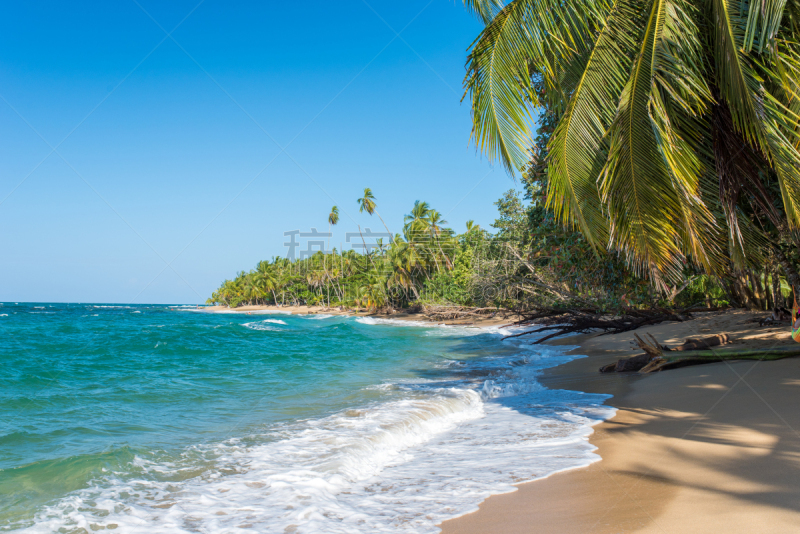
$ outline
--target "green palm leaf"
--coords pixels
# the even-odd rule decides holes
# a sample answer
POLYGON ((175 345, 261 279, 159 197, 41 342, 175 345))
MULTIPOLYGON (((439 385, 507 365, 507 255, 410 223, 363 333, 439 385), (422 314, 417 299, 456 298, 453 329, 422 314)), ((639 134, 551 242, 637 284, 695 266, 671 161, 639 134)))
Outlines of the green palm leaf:
POLYGON ((745 135, 747 141, 757 146, 764 154, 777 175, 787 219, 792 226, 800 226, 800 155, 796 147, 797 126, 797 121, 792 119, 792 112, 764 87, 765 77, 757 73, 758 65, 743 51, 748 38, 746 17, 737 10, 738 3, 724 0, 713 0, 714 15, 716 19, 716 64, 721 92, 731 109, 735 127, 745 135))
POLYGON ((487 25, 497 14, 503 7, 503 3, 498 0, 464 0, 465 6, 474 13, 487 25))
POLYGON ((533 121, 533 110, 539 103, 531 82, 532 73, 537 72, 543 75, 550 86, 558 86, 560 65, 569 61, 574 55, 583 53, 591 47, 593 42, 592 33, 606 18, 611 5, 604 0, 599 1, 579 0, 567 3, 550 0, 514 0, 497 13, 473 44, 468 59, 465 86, 471 95, 473 120, 473 136, 479 148, 493 159, 499 159, 510 173, 520 169, 527 163, 531 146, 531 125, 533 121))
POLYGON ((669 168, 661 154, 661 144, 656 136, 650 114, 658 46, 663 34, 668 6, 666 0, 654 0, 649 11, 638 56, 634 63, 630 79, 621 96, 617 115, 613 124, 609 157, 603 172, 600 195, 608 206, 611 223, 610 239, 614 246, 625 253, 633 266, 642 273, 651 273, 657 281, 662 274, 669 278, 679 278, 683 265, 682 253, 678 247, 679 236, 677 225, 683 218, 680 199, 673 186, 669 168))
POLYGON ((641 9, 641 2, 633 0, 617 0, 605 25, 601 29, 594 46, 580 64, 580 74, 575 82, 567 108, 548 146, 548 191, 547 206, 553 208, 556 216, 564 223, 576 223, 593 247, 603 246, 607 240, 608 232, 607 222, 601 209, 597 178, 607 157, 607 148, 604 137, 614 117, 618 100, 627 80, 635 45, 635 26, 630 22, 638 20, 637 12, 641 9))

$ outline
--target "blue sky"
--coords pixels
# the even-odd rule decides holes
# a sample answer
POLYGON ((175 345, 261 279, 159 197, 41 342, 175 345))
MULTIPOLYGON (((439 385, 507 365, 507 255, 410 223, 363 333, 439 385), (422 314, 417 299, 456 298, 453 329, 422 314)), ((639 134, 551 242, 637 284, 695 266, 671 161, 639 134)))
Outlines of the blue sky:
POLYGON ((331 241, 339 243, 360 225, 380 231, 380 221, 358 213, 355 200, 366 186, 373 189, 381 215, 395 233, 416 199, 427 200, 460 232, 469 218, 486 227, 495 219, 494 201, 516 184, 500 167, 493 169, 470 142, 470 106, 460 103, 466 50, 482 25, 454 0, 311 2, 137 2, 8 4, 0 25, 0 129, 3 141, 0 145, 0 301, 141 302, 161 303, 202 302, 222 280, 275 255, 286 255, 284 230, 327 230, 327 214, 335 203, 342 217, 331 241))

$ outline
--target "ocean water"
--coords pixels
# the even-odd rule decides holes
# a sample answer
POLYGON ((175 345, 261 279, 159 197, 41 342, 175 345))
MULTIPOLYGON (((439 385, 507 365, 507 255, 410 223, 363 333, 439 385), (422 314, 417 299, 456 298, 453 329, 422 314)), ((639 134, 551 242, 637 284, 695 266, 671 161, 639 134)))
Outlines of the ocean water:
POLYGON ((320 533, 436 532, 438 522, 474 510, 487 495, 514 490, 512 485, 600 460, 587 440, 592 425, 612 415, 614 409, 601 405, 607 396, 544 388, 536 380, 539 371, 574 358, 553 347, 532 346, 521 340, 501 340, 506 331, 494 328, 442 327, 366 318, 196 312, 187 307, 123 305, 6 303, 0 306, 0 361, 3 367, 0 394, 0 531, 86 533, 109 530, 136 533, 320 533))

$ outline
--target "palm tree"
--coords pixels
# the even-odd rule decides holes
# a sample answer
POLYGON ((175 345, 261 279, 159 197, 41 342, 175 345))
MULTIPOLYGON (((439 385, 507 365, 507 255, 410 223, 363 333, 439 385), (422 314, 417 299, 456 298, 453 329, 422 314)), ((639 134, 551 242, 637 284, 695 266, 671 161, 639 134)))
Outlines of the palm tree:
POLYGON ((358 288, 357 293, 361 302, 371 311, 375 311, 385 305, 387 300, 386 289, 386 281, 382 279, 376 274, 370 273, 362 285, 358 288))
POLYGON ((419 234, 419 235, 428 234, 430 223, 429 218, 430 208, 427 202, 416 200, 414 206, 410 213, 404 216, 404 231, 412 236, 419 234))
MULTIPOLYGON (((331 227, 337 225, 339 221, 339 211, 338 207, 334 205, 331 209, 328 219, 329 225, 329 235, 331 232, 331 227)), ((330 236, 328 239, 328 249, 330 249, 330 236)))
POLYGON ((430 234, 432 243, 435 244, 438 249, 439 254, 436 262, 437 272, 439 269, 440 260, 443 260, 447 269, 452 268, 452 264, 448 255, 444 253, 441 242, 444 231, 441 225, 448 223, 437 210, 432 209, 427 213, 428 226, 429 224, 428 230, 430 234))
POLYGON ((257 266, 256 271, 253 276, 255 286, 260 290, 265 298, 268 291, 272 293, 274 303, 277 304, 277 298, 274 290, 277 288, 277 279, 269 263, 265 261, 261 261, 257 266))
POLYGON ((375 202, 375 198, 370 188, 365 188, 362 198, 357 199, 359 206, 359 211, 363 213, 365 210, 370 216, 376 214, 379 218, 387 231, 391 236, 392 234, 385 223, 377 210, 377 207, 375 202))
POLYGON ((474 230, 480 230, 480 225, 476 225, 473 220, 468 220, 466 223, 467 234, 473 231, 474 230))
POLYGON ((743 212, 747 199, 778 228, 798 228, 800 219, 800 3, 796 0, 575 0, 567 3, 550 0, 513 0, 504 6, 497 0, 464 0, 487 24, 471 48, 465 85, 471 96, 475 139, 479 147, 514 172, 528 163, 534 109, 545 105, 561 117, 547 147, 548 204, 562 222, 577 225, 592 245, 620 250, 639 272, 648 272, 656 279, 678 278, 688 257, 712 273, 731 260, 739 269, 758 260, 759 232, 743 212), (765 178, 779 190, 780 200, 771 198, 761 179, 765 178))

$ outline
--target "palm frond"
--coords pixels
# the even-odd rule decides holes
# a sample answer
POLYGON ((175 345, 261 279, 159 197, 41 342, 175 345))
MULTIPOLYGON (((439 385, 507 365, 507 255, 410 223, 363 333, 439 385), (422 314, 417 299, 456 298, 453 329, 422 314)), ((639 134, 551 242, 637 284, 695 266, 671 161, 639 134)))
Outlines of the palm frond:
POLYGON ((751 205, 763 213, 776 226, 780 226, 780 215, 770 201, 761 179, 761 175, 769 170, 767 162, 747 144, 735 128, 727 105, 723 102, 714 106, 710 120, 712 124, 714 158, 717 184, 716 189, 708 198, 715 199, 720 211, 724 214, 724 221, 718 223, 727 229, 728 252, 734 266, 741 270, 747 268, 749 263, 761 260, 759 251, 766 245, 764 235, 755 228, 749 218, 744 215, 739 205, 741 196, 749 197, 751 205))
POLYGON ((784 13, 786 0, 764 0, 758 1, 750 0, 746 25, 744 29, 743 44, 743 51, 749 53, 755 47, 760 54, 771 44, 779 30, 784 13))
POLYGON ((747 23, 746 15, 741 11, 739 2, 734 0, 712 0, 714 36, 714 51, 715 69, 717 77, 716 84, 720 91, 721 96, 728 104, 734 125, 743 135, 746 141, 756 146, 767 154, 769 152, 766 136, 761 124, 764 113, 763 99, 761 95, 761 80, 757 75, 751 59, 743 50, 747 23))
POLYGON ((564 83, 570 87, 571 98, 548 146, 548 186, 547 207, 552 208, 557 218, 563 222, 577 224, 593 247, 604 246, 608 236, 607 220, 601 209, 597 178, 607 157, 607 146, 603 139, 613 119, 620 95, 625 85, 635 49, 635 37, 641 2, 636 0, 616 0, 605 25, 601 28, 593 48, 581 60, 579 73, 573 82, 568 71, 564 83))
POLYGON ((650 115, 655 74, 656 55, 667 17, 667 0, 654 0, 647 18, 638 56, 634 63, 630 79, 621 96, 617 115, 612 126, 609 157, 603 172, 601 187, 601 196, 608 207, 611 223, 610 244, 625 253, 632 266, 641 273, 650 273, 657 282, 663 274, 668 278, 678 279, 683 266, 683 257, 678 247, 679 237, 677 225, 682 218, 681 200, 673 187, 670 171, 663 157, 658 156, 662 151, 650 115))
POLYGON ((674 221, 679 238, 678 242, 684 255, 690 256, 709 273, 720 273, 727 262, 725 255, 725 236, 706 202, 713 177, 713 155, 710 126, 707 115, 713 97, 706 81, 707 72, 698 28, 696 24, 697 11, 688 0, 666 0, 664 25, 655 50, 653 84, 650 98, 649 113, 659 151, 665 162, 680 208, 678 220, 674 221))
POLYGON ((539 103, 531 82, 531 76, 534 72, 542 74, 550 85, 557 84, 559 62, 586 51, 593 44, 592 31, 603 23, 611 6, 604 1, 581 0, 565 3, 554 0, 514 0, 502 9, 480 34, 471 48, 464 85, 471 97, 473 121, 473 136, 479 149, 493 159, 500 160, 510 173, 520 169, 527 163, 531 146, 531 126, 535 109, 539 103))
POLYGON ((467 9, 472 12, 482 20, 487 25, 497 14, 502 9, 504 4, 501 0, 464 0, 464 4, 467 9))
POLYGON ((792 227, 800 226, 800 153, 790 138, 797 135, 797 121, 791 119, 791 111, 764 87, 764 77, 757 72, 759 65, 744 52, 746 23, 744 15, 737 10, 738 3, 731 0, 713 0, 716 32, 716 42, 715 55, 719 88, 730 109, 735 127, 744 135, 746 141, 755 145, 763 152, 778 178, 787 219, 792 227))

